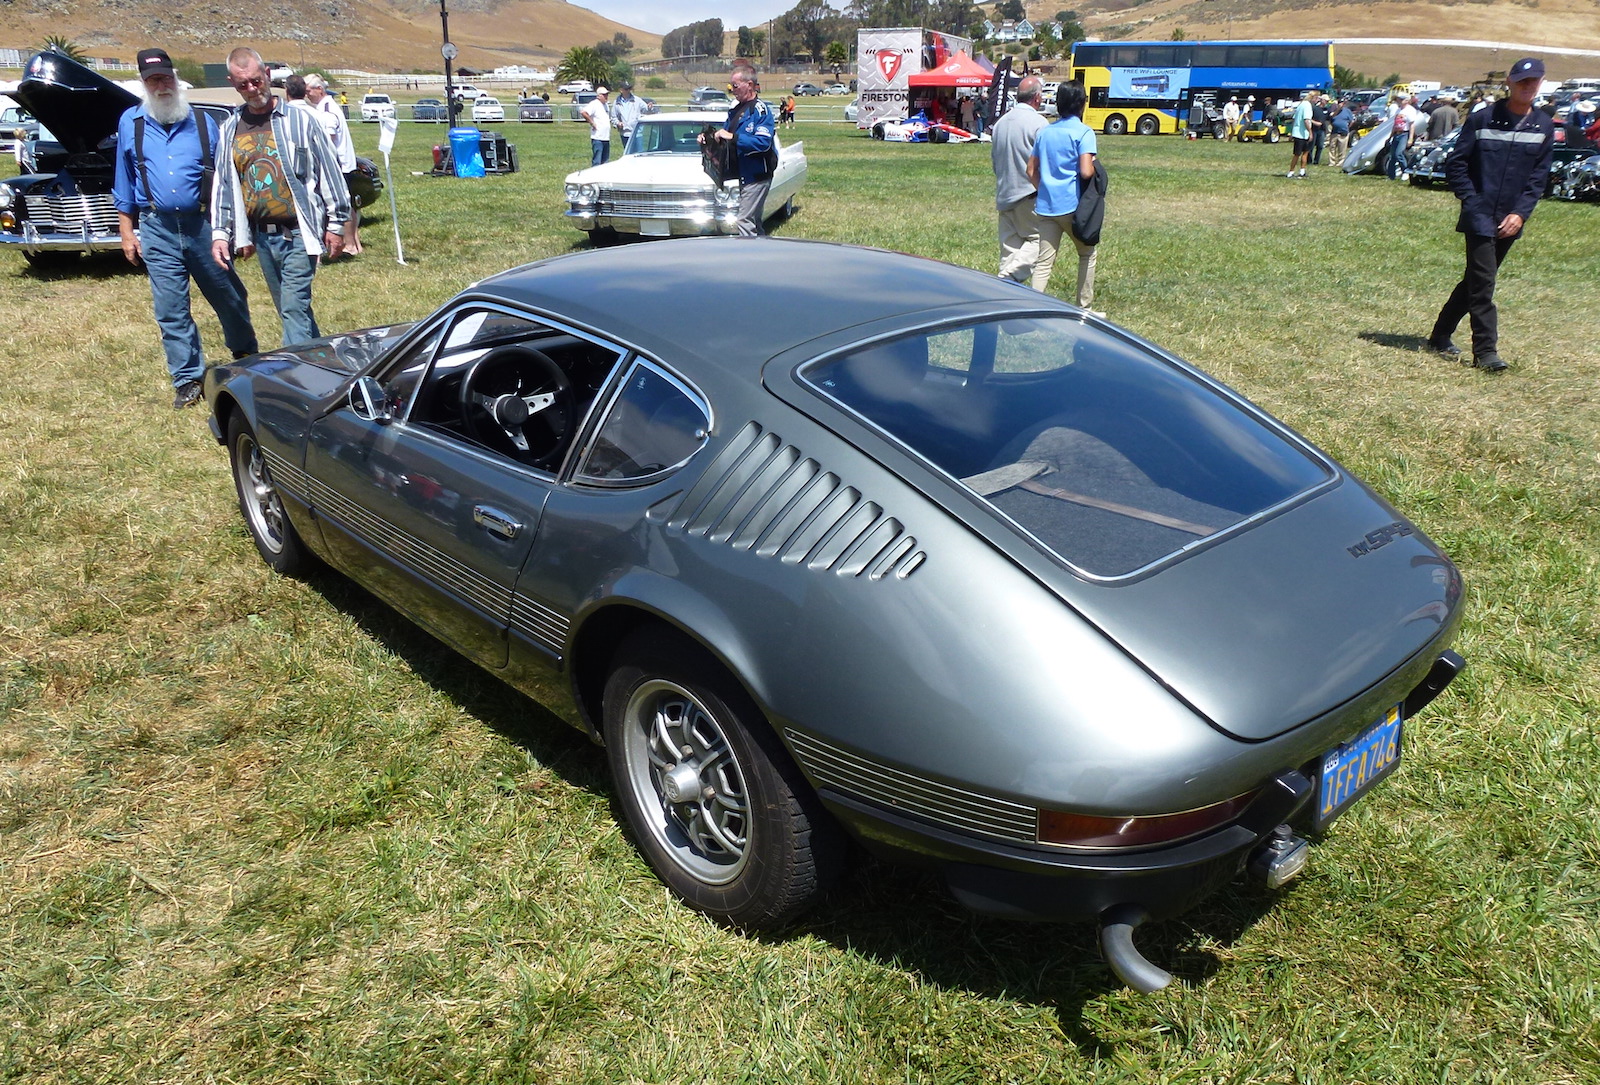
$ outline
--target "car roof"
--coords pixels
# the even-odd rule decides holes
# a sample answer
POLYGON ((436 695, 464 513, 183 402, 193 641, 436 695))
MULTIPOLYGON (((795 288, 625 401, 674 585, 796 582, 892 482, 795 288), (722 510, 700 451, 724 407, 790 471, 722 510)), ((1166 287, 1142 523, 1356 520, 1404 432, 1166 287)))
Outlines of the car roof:
POLYGON ((505 272, 479 283, 477 291, 550 313, 620 339, 666 361, 695 357, 707 366, 753 378, 768 359, 813 339, 859 325, 920 324, 928 311, 971 302, 998 308, 1076 310, 1065 303, 989 274, 905 254, 818 241, 769 238, 706 237, 667 240, 566 254, 505 272))

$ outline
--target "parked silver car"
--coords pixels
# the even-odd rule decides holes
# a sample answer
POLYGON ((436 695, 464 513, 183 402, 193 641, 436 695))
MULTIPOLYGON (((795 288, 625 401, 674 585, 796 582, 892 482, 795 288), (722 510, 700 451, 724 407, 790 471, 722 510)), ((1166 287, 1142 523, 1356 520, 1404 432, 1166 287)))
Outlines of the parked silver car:
POLYGON ((661 879, 688 905, 741 926, 778 926, 815 902, 848 860, 847 833, 878 854, 935 868, 965 905, 1011 917, 1096 919, 1111 967, 1146 991, 1170 978, 1133 947, 1133 928, 1220 891, 1242 870, 1269 887, 1291 879, 1338 816, 1399 766, 1406 731, 1462 664, 1447 648, 1461 619, 1462 584, 1454 565, 1414 524, 1306 440, 1173 355, 1067 303, 983 273, 905 255, 819 242, 707 238, 560 256, 485 279, 418 322, 352 333, 209 369, 205 387, 247 527, 263 559, 285 573, 322 559, 509 683, 534 692, 558 674, 604 754, 635 842, 661 879))

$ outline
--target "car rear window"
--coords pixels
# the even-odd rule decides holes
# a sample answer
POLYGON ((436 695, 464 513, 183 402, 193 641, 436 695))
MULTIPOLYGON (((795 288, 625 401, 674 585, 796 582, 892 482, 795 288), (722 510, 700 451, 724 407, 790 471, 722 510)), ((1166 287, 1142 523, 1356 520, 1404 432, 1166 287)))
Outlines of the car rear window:
POLYGON ((990 321, 898 338, 814 363, 801 371, 804 380, 950 475, 1077 571, 1097 579, 1136 573, 1281 504, 1334 477, 1330 467, 1284 431, 1171 361, 1127 339, 1069 316, 990 321))

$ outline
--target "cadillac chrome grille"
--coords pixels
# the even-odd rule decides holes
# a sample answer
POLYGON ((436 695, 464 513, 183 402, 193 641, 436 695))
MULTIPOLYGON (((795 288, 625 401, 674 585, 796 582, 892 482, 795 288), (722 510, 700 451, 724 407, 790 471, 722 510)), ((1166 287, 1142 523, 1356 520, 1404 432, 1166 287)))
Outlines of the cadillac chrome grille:
POLYGON ((599 214, 620 217, 678 217, 699 212, 710 213, 714 207, 708 191, 697 188, 635 190, 606 187, 600 191, 597 209, 599 214))
POLYGON ((1034 807, 926 779, 912 773, 879 764, 817 737, 790 731, 787 736, 801 765, 821 788, 827 788, 932 821, 952 829, 1016 843, 1031 844, 1036 842, 1037 811, 1034 807))
POLYGON ((117 234, 119 229, 116 211, 111 194, 50 196, 28 195, 24 200, 25 218, 42 233, 81 233, 86 222, 92 234, 117 234))
POLYGON ((904 579, 927 558, 900 522, 818 463, 753 422, 746 425, 678 505, 667 528, 794 564, 877 580, 891 574, 904 579))

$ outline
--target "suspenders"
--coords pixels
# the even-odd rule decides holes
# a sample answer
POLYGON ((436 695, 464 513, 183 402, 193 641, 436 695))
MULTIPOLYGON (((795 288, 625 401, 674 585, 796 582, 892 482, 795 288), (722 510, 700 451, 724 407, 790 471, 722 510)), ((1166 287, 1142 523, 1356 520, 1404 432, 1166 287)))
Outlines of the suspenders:
MULTIPOLYGON (((215 169, 206 115, 191 109, 191 116, 196 124, 203 166, 199 198, 201 211, 208 209, 215 169)), ((139 171, 144 184, 149 205, 153 208, 153 194, 144 153, 144 137, 146 118, 142 113, 134 119, 134 149, 139 171)))

